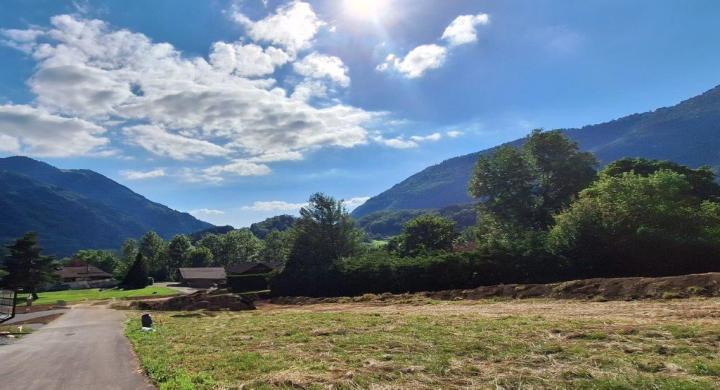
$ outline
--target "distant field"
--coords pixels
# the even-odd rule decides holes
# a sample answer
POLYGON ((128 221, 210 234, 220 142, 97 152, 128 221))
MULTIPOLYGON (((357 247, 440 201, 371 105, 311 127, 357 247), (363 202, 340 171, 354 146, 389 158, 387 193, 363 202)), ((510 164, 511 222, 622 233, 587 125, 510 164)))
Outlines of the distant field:
MULTIPOLYGON (((166 287, 154 286, 150 286, 145 288, 132 290, 110 289, 101 290, 97 289, 69 290, 38 293, 39 299, 32 303, 37 305, 46 304, 53 304, 60 300, 70 303, 76 303, 81 301, 104 300, 115 298, 119 299, 136 297, 157 296, 166 296, 178 294, 178 291, 166 287)), ((18 294, 18 305, 24 304, 28 294, 18 294)))
POLYGON ((252 312, 210 312, 154 313, 158 331, 141 334, 136 318, 128 323, 127 332, 148 374, 162 389, 263 388, 402 388, 413 389, 460 388, 711 389, 720 387, 720 298, 704 299, 616 302, 537 300, 453 302, 429 300, 390 304, 377 302, 320 304, 303 306, 264 305, 252 312))

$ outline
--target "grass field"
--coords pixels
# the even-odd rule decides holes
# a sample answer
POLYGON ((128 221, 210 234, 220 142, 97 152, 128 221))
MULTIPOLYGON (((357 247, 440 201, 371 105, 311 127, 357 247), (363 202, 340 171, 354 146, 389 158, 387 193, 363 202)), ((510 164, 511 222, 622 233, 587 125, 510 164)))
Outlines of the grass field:
POLYGON ((208 313, 199 312, 155 313, 157 332, 141 333, 136 319, 128 322, 127 330, 144 368, 161 389, 260 388, 404 388, 411 389, 460 388, 711 389, 720 387, 720 299, 693 299, 688 300, 617 302, 548 301, 544 300, 455 302, 424 301, 407 304, 352 303, 299 306, 262 305, 257 311, 208 313))
MULTIPOLYGON (((60 300, 70 303, 75 303, 83 301, 105 300, 114 298, 119 299, 138 297, 163 296, 176 295, 178 291, 165 287, 157 286, 149 286, 142 289, 127 290, 117 289, 106 289, 102 290, 96 289, 71 290, 47 292, 42 292, 38 293, 39 299, 32 303, 37 305, 48 304, 53 304, 60 300)), ((27 294, 18 294, 18 305, 23 305, 27 297, 27 294)))

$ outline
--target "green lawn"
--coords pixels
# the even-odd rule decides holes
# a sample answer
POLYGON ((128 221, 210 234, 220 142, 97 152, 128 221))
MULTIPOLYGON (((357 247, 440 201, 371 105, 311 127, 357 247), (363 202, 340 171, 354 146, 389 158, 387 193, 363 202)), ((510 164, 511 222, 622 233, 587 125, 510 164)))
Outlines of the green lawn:
MULTIPOLYGON (((153 286, 149 286, 142 289, 125 290, 119 289, 107 289, 103 290, 95 289, 71 290, 47 292, 42 292, 38 293, 39 299, 33 302, 36 304, 55 304, 58 300, 62 300, 68 303, 75 303, 83 301, 89 301, 113 299, 113 298, 120 299, 137 297, 164 296, 175 295, 179 292, 168 287, 153 286)), ((18 294, 18 305, 24 304, 28 294, 18 294)))
POLYGON ((556 301, 520 302, 432 302, 409 305, 349 304, 324 304, 288 308, 270 305, 251 312, 199 312, 155 313, 156 333, 140 332, 138 319, 128 320, 127 333, 148 375, 162 389, 214 389, 237 388, 260 389, 319 388, 357 389, 362 388, 449 389, 482 388, 527 389, 713 389, 720 388, 720 324, 717 307, 720 299, 691 302, 686 305, 661 302, 637 303, 599 303, 556 301))

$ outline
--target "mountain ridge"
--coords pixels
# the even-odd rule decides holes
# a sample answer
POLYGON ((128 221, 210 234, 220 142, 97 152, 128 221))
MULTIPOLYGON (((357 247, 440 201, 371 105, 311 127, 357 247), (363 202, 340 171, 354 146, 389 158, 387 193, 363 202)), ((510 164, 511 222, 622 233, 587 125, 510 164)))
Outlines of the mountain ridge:
POLYGON ((86 169, 59 169, 49 164, 23 156, 0 158, 0 241, 5 243, 29 231, 39 232, 42 246, 50 253, 58 255, 69 255, 80 249, 117 249, 126 238, 136 238, 152 229, 165 238, 169 238, 176 234, 193 232, 212 227, 209 223, 201 221, 187 213, 180 212, 151 201, 128 188, 96 172, 86 169))
MULTIPOLYGON (((602 165, 623 157, 643 157, 653 159, 671 160, 694 167, 709 165, 716 170, 720 165, 720 85, 701 94, 682 101, 675 105, 646 112, 633 114, 602 123, 569 129, 560 129, 577 142, 582 150, 593 152, 602 165)), ((455 204, 463 204, 473 201, 467 193, 467 185, 477 160, 482 155, 505 145, 519 146, 525 141, 521 138, 495 147, 448 159, 438 164, 432 165, 400 182, 389 189, 371 198, 353 211, 352 215, 357 218, 382 210, 437 209, 455 204)))

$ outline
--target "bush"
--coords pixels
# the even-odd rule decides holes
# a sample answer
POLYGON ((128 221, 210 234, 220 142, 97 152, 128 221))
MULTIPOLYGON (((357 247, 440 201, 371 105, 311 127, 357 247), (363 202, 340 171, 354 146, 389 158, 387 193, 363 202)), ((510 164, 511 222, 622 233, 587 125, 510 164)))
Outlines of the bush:
POLYGON ((267 290, 268 288, 268 274, 250 274, 248 275, 231 275, 227 277, 227 285, 230 290, 237 293, 244 292, 267 290))

